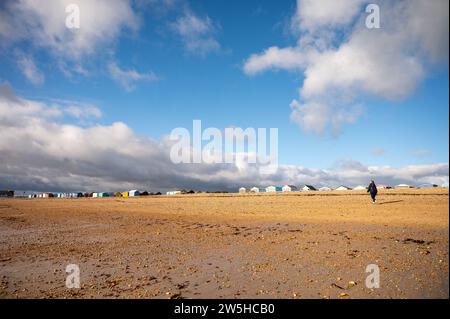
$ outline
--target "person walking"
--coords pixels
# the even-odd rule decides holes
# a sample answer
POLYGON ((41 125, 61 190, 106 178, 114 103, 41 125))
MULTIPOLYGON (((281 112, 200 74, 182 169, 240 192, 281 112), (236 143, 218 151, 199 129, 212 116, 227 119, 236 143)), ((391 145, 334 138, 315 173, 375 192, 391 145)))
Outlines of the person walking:
POLYGON ((376 203, 377 189, 375 182, 372 179, 368 187, 367 192, 369 192, 372 199, 372 203, 376 203))

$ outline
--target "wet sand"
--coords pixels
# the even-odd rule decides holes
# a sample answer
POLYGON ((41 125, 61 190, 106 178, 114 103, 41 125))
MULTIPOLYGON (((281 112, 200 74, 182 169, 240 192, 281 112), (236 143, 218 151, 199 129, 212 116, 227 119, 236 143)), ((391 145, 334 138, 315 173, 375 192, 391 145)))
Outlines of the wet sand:
POLYGON ((449 242, 448 188, 418 190, 382 190, 377 204, 373 205, 365 192, 307 192, 287 194, 224 195, 190 195, 125 198, 47 199, 0 199, 0 298, 369 298, 449 298, 448 254, 449 242), (81 272, 81 289, 65 288, 67 264, 78 264, 81 272), (366 288, 366 266, 374 263, 380 268, 380 288, 366 288))

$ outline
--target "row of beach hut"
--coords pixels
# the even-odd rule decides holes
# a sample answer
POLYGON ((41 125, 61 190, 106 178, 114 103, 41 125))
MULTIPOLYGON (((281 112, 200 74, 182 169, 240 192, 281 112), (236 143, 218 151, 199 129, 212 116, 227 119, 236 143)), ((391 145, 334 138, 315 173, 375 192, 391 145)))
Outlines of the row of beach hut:
POLYGON ((78 198, 91 197, 95 198, 108 197, 130 197, 139 196, 141 193, 137 190, 129 190, 131 191, 119 192, 96 192, 84 193, 80 192, 76 193, 48 193, 50 192, 38 193, 28 194, 27 197, 30 198, 78 198))
MULTIPOLYGON (((92 197, 96 198, 107 197, 130 197, 150 195, 161 195, 161 192, 154 193, 150 193, 146 191, 142 192, 135 190, 120 192, 96 192, 84 193, 80 192, 70 193, 52 193, 48 192, 27 194, 26 193, 15 195, 14 191, 7 190, 9 191, 0 191, 0 197, 40 198, 77 198, 92 197)), ((351 190, 356 191, 363 191, 367 190, 367 186, 360 185, 352 188, 344 185, 334 188, 324 186, 317 188, 311 185, 307 185, 297 186, 293 185, 275 186, 272 185, 267 187, 253 187, 249 188, 243 187, 239 188, 239 193, 276 193, 287 192, 310 191, 347 191, 351 190)), ((414 186, 406 184, 399 184, 393 187, 386 185, 377 185, 377 189, 390 189, 392 188, 399 189, 420 188, 449 187, 448 181, 445 183, 440 185, 427 183, 414 186)), ((165 195, 191 194, 195 191, 177 190, 173 191, 168 191, 165 195)))
MULTIPOLYGON (((290 185, 284 185, 285 186, 281 186, 256 187, 248 188, 243 187, 239 188, 239 193, 268 193, 285 192, 308 191, 333 191, 331 190, 340 191, 347 191, 351 190, 356 191, 362 191, 367 190, 367 186, 359 185, 353 188, 343 185, 338 186, 340 187, 332 188, 325 186, 318 188, 311 185, 304 185, 300 186, 290 185)), ((390 189, 394 188, 397 189, 420 188, 428 188, 439 187, 435 184, 422 184, 415 187, 407 184, 399 184, 393 187, 386 185, 377 185, 377 189, 390 189)), ((448 184, 444 185, 443 183, 442 187, 448 187, 448 184)))

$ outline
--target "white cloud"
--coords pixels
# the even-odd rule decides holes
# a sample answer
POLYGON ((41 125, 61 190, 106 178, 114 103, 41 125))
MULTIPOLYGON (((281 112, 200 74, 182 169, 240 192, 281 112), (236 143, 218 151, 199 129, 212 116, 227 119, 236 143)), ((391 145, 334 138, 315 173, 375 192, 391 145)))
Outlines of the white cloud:
POLYGON ((70 62, 67 61, 60 60, 56 63, 59 69, 67 78, 71 78, 75 75, 89 76, 92 74, 91 73, 83 64, 78 61, 68 63, 70 62))
POLYGON ((289 47, 285 48, 279 48, 275 46, 267 49, 261 54, 253 54, 246 62, 244 66, 244 70, 246 74, 251 75, 257 74, 264 71, 268 69, 280 69, 289 70, 302 69, 305 65, 308 59, 304 52, 296 48, 289 47))
POLYGON ((360 116, 365 112, 365 108, 359 104, 355 104, 337 103, 338 97, 331 96, 321 99, 315 99, 302 104, 295 100, 292 101, 290 105, 292 111, 290 117, 293 122, 297 124, 306 131, 322 134, 327 127, 329 127, 333 136, 338 136, 341 132, 341 128, 342 124, 350 124, 355 123, 360 116), (335 99, 331 104, 329 101, 330 99, 335 99))
POLYGON ((15 42, 24 40, 31 41, 34 46, 48 49, 56 56, 68 59, 79 59, 84 56, 94 53, 98 48, 111 43, 119 36, 124 29, 136 30, 139 22, 129 0, 79 0, 75 2, 71 0, 22 0, 20 1, 7 1, 2 7, 1 15, 0 34, 3 40, 15 42), (66 6, 73 3, 78 4, 80 11, 80 29, 68 29, 65 23, 67 15, 66 6))
POLYGON ((130 91, 134 90, 136 87, 135 82, 142 81, 155 81, 159 79, 153 72, 145 73, 140 73, 134 69, 126 70, 119 67, 115 62, 111 62, 108 66, 108 70, 112 78, 124 88, 125 90, 130 91))
POLYGON ((69 0, 6 0, 0 7, 0 44, 7 49, 16 47, 27 48, 25 53, 18 61, 20 68, 31 82, 35 84, 42 84, 44 77, 37 69, 30 57, 40 51, 45 51, 51 58, 65 76, 70 77, 76 75, 89 76, 92 68, 98 64, 97 59, 102 58, 107 60, 113 51, 115 43, 127 30, 129 35, 138 30, 140 23, 139 15, 134 11, 132 0, 79 0, 75 1, 69 0), (79 6, 80 20, 80 27, 76 29, 70 29, 66 27, 66 19, 70 13, 66 13, 66 8, 70 3, 79 6))
POLYGON ((298 1, 297 10, 293 18, 293 25, 301 30, 310 30, 314 31, 319 28, 326 27, 330 28, 345 25, 351 22, 352 20, 361 8, 361 4, 368 1, 362 0, 341 0, 337 1, 333 0, 301 0, 303 1, 298 1))
POLYGON ((87 104, 68 102, 64 108, 64 112, 68 115, 79 119, 92 119, 99 118, 103 115, 102 114, 101 110, 95 106, 87 104))
POLYGON ((18 67, 24 75, 33 85, 38 85, 36 86, 42 85, 45 81, 45 77, 43 73, 39 70, 34 61, 32 57, 21 53, 19 53, 16 55, 18 67))
POLYGON ((353 0, 339 1, 319 1, 299 0, 293 22, 298 28, 298 46, 284 48, 272 47, 259 54, 253 54, 245 61, 244 72, 251 75, 271 69, 302 71, 304 75, 303 83, 299 91, 299 97, 291 105, 293 112, 291 118, 304 130, 319 133, 330 127, 335 133, 344 123, 354 123, 361 114, 361 107, 357 107, 359 98, 368 95, 384 98, 393 101, 406 98, 415 90, 426 75, 430 64, 443 62, 448 64, 448 45, 449 41, 448 26, 449 21, 448 10, 449 4, 447 0, 425 1, 421 0, 401 1, 379 1, 381 9, 381 29, 366 29, 365 21, 364 1, 353 0))
POLYGON ((221 47, 218 41, 214 37, 216 29, 211 19, 207 16, 204 18, 197 16, 190 11, 186 11, 183 16, 179 17, 176 21, 171 24, 172 30, 178 34, 182 39, 188 52, 192 54, 203 56, 211 52, 218 51, 221 47))
POLYGON ((0 129, 2 136, 0 145, 0 188, 43 191, 111 191, 137 188, 155 191, 177 188, 184 188, 202 190, 236 190, 239 186, 295 184, 331 185, 347 184, 351 186, 366 183, 373 178, 379 183, 390 184, 406 183, 415 184, 429 182, 440 184, 449 180, 448 163, 441 163, 400 167, 382 167, 368 166, 350 159, 343 159, 329 170, 304 168, 300 166, 282 165, 273 175, 261 175, 257 165, 248 165, 244 163, 230 164, 173 164, 170 159, 170 149, 173 142, 166 137, 159 141, 138 135, 124 123, 116 122, 109 125, 92 124, 84 127, 64 122, 64 115, 81 115, 69 107, 89 104, 66 101, 40 102, 15 96, 8 85, 0 85, 0 129))

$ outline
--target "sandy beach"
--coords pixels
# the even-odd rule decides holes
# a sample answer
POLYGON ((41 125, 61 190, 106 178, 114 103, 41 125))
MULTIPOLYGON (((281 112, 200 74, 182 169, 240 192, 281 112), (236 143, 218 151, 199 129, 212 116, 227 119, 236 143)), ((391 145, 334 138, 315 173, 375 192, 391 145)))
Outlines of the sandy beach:
POLYGON ((448 188, 406 190, 381 190, 378 203, 374 205, 364 191, 305 192, 286 194, 206 194, 125 198, 42 199, 0 199, 0 298, 280 298, 449 298, 449 205, 448 188), (67 289, 66 284, 66 267, 69 263, 78 265, 81 273, 81 289, 67 289), (380 288, 367 288, 365 282, 368 275, 366 266, 375 263, 380 269, 380 288))

